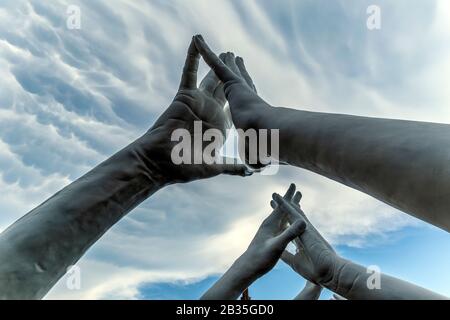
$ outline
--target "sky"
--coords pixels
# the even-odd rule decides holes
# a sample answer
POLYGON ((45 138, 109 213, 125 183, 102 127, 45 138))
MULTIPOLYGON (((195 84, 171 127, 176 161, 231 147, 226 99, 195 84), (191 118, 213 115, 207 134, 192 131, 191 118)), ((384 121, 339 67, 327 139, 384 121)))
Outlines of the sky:
MULTIPOLYGON (((233 51, 243 57, 261 96, 273 105, 312 111, 342 113, 378 117, 450 123, 450 3, 446 0, 425 1, 305 0, 256 0, 124 1, 112 0, 66 1, 0 0, 0 210, 0 231, 51 195, 144 133, 171 102, 176 92, 187 48, 193 34, 201 33, 216 52, 233 51), (367 7, 377 5, 381 11, 381 29, 367 29, 367 7), (81 29, 68 29, 67 23, 69 4, 80 7, 81 29)), ((77 264, 81 271, 81 289, 70 290, 65 275, 46 297, 50 299, 196 299, 219 277, 246 248, 263 219, 270 213, 269 201, 273 192, 281 193, 294 181, 303 194, 302 207, 311 220, 342 256, 364 265, 378 265, 382 271, 450 296, 450 239, 448 233, 426 224, 359 192, 302 169, 283 167, 276 176, 255 175, 246 179, 224 176, 163 189, 132 211, 97 242, 77 264)), ((304 280, 280 262, 272 271, 251 287, 250 294, 256 299, 291 299, 301 290, 304 280)), ((208 70, 203 62, 199 71, 203 76, 208 70)), ((324 292, 321 298, 328 299, 330 292, 324 292)))

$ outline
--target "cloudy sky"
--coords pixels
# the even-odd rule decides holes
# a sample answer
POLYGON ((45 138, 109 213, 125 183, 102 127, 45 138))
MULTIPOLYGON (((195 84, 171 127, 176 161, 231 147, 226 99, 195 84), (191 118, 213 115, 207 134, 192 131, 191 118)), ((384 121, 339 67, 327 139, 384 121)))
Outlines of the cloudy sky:
MULTIPOLYGON (((0 231, 52 194, 145 132, 161 112, 168 106, 176 91, 187 47, 193 34, 202 33, 216 52, 233 51, 244 57, 261 96, 274 105, 317 111, 450 123, 450 4, 447 0, 421 1, 344 0, 340 1, 198 0, 184 1, 150 0, 144 1, 92 0, 80 1, 0 0, 0 217, 0 231), (381 29, 369 31, 366 25, 367 7, 373 3, 381 8, 381 29), (81 30, 69 30, 66 25, 68 5, 77 5, 81 11, 81 30)), ((304 194, 303 207, 311 219, 342 255, 365 265, 377 265, 384 271, 450 296, 450 239, 447 233, 408 216, 365 195, 319 176, 299 169, 285 167, 275 176, 253 176, 244 181, 225 176, 189 184, 172 186, 159 192, 128 215, 99 240, 79 262, 82 276, 81 290, 69 290, 63 277, 47 298, 134 299, 197 298, 245 249, 262 220, 270 211, 268 203, 272 192, 283 192, 290 182, 295 182, 304 194)), ((280 262, 274 270, 250 289, 254 298, 293 298, 305 282, 280 262)), ((203 64, 201 74, 208 72, 203 64)))

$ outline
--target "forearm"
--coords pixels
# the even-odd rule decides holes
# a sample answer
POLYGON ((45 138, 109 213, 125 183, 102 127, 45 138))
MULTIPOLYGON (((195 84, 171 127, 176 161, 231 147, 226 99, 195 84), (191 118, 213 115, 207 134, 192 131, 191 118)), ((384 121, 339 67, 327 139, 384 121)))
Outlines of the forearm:
POLYGON ((318 300, 318 299, 320 296, 321 290, 315 290, 310 288, 306 288, 302 290, 293 300, 318 300))
POLYGON ((322 289, 323 288, 319 285, 314 284, 310 282, 307 282, 304 288, 294 299, 295 300, 318 300, 320 296, 322 289))
POLYGON ((163 176, 158 175, 152 166, 151 135, 147 134, 117 153, 76 181, 66 187, 14 223, 0 235, 0 299, 38 299, 43 297, 65 272, 68 267, 76 263, 89 247, 128 212, 149 196, 167 183, 163 176))
POLYGON ((219 280, 206 292, 202 295, 201 300, 234 300, 238 299, 242 292, 250 286, 258 277, 255 275, 248 272, 242 257, 242 255, 219 280))
POLYGON ((397 208, 444 229, 450 232, 450 195, 450 125, 409 121, 382 119, 301 111, 292 109, 270 107, 255 115, 256 129, 280 129, 280 160, 312 171, 366 193, 397 208))
POLYGON ((371 269, 369 273, 367 268, 344 259, 339 259, 336 265, 334 276, 330 281, 322 284, 323 286, 345 298, 352 300, 420 300, 448 299, 446 297, 426 289, 410 283, 382 273, 376 275, 371 269))

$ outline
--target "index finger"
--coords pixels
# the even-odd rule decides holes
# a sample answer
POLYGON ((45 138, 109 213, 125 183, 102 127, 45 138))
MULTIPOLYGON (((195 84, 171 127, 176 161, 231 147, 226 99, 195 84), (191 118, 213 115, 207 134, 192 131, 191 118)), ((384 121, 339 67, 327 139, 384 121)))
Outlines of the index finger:
POLYGON ((194 36, 194 41, 198 51, 205 61, 216 74, 219 79, 224 83, 229 81, 236 80, 240 80, 238 76, 231 71, 208 46, 201 35, 194 36))
POLYGON ((296 221, 299 220, 304 220, 304 219, 300 213, 293 207, 290 204, 286 199, 282 197, 278 194, 274 193, 273 196, 273 200, 277 203, 279 210, 285 211, 286 212, 289 223, 292 224, 296 221))
MULTIPOLYGON (((282 210, 278 209, 271 203, 273 209, 274 209, 267 219, 270 221, 276 220, 280 220, 281 224, 286 224, 286 222, 290 219, 286 219, 286 215, 285 210, 282 210)), ((295 188, 296 188, 295 184, 291 184, 286 192, 283 198, 288 200, 286 201, 291 201, 292 198, 295 192, 295 188)))

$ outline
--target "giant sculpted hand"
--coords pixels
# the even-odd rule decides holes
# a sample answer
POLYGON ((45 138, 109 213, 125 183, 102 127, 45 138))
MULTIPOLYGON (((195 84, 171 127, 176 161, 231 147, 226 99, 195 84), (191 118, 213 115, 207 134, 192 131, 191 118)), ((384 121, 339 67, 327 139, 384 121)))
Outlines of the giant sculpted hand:
MULTIPOLYGON (((169 183, 182 182, 187 182, 199 179, 212 177, 222 173, 242 176, 249 175, 250 171, 243 165, 236 164, 218 156, 217 152, 207 153, 213 156, 205 161, 203 154, 207 145, 214 144, 216 152, 222 146, 226 138, 227 130, 231 128, 232 123, 229 115, 224 108, 226 101, 223 89, 223 84, 212 70, 206 76, 202 81, 199 87, 197 87, 197 73, 200 55, 193 40, 189 48, 179 89, 172 103, 146 134, 152 142, 150 151, 146 158, 151 160, 151 166, 155 168, 157 172, 161 172, 169 183), (173 155, 188 161, 180 163, 174 163, 173 155), (189 136, 173 133, 177 130, 181 130, 189 136), (191 148, 173 149, 177 146, 191 146, 191 148), (186 137, 190 141, 183 141, 186 137)), ((230 53, 220 55, 221 62, 227 65, 234 62, 234 55, 230 53)))
MULTIPOLYGON (((195 43, 200 53, 205 61, 211 68, 223 83, 225 95, 229 103, 233 122, 236 128, 245 131, 249 129, 257 128, 257 121, 261 118, 271 109, 271 106, 258 96, 254 83, 245 66, 244 61, 241 57, 237 57, 224 62, 212 52, 200 34, 194 37, 195 43)), ((245 160, 246 164, 255 169, 259 169, 270 163, 270 159, 263 159, 259 157, 259 152, 256 154, 249 154, 248 144, 244 153, 240 156, 245 160)))

